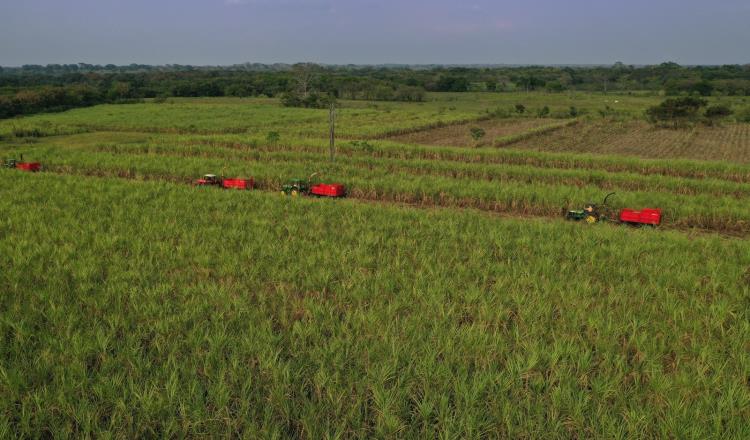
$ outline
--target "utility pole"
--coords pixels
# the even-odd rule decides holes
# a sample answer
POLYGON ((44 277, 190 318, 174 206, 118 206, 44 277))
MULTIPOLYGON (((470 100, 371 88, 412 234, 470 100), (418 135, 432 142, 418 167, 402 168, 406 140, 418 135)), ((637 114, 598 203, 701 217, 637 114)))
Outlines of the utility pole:
POLYGON ((335 105, 335 101, 333 97, 331 97, 329 107, 329 135, 330 141, 329 145, 330 153, 330 159, 333 163, 334 160, 335 148, 335 124, 336 114, 335 105))

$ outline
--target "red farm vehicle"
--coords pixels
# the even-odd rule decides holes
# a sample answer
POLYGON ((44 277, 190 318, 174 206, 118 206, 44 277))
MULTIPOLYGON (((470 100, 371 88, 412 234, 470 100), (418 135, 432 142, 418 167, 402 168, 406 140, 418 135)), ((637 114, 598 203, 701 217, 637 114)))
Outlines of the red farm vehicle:
POLYGON ((347 195, 346 189, 344 185, 337 183, 333 183, 329 184, 325 183, 319 183, 313 184, 312 182, 317 173, 313 173, 308 179, 292 179, 286 184, 282 186, 282 194, 294 197, 301 195, 308 195, 322 197, 341 198, 347 195))
POLYGON ((661 209, 646 208, 641 210, 623 209, 620 212, 619 221, 623 223, 638 225, 644 225, 657 226, 661 224, 662 213, 661 209))
POLYGON ((41 164, 38 162, 23 162, 23 155, 21 155, 20 160, 14 159, 16 158, 6 159, 3 164, 4 168, 18 169, 23 171, 32 172, 37 172, 41 170, 41 164))
POLYGON ((248 179, 240 178, 227 178, 229 179, 220 178, 212 174, 207 174, 195 181, 195 186, 216 186, 227 189, 232 189, 249 190, 255 188, 255 183, 252 177, 248 179))
POLYGON ((661 225, 662 213, 661 209, 655 208, 648 208, 640 210, 636 210, 628 208, 621 209, 615 218, 612 207, 607 204, 608 199, 616 193, 610 193, 605 198, 602 204, 588 203, 583 209, 567 211, 565 216, 567 220, 582 221, 591 224, 603 221, 610 221, 637 226, 657 226, 661 225))

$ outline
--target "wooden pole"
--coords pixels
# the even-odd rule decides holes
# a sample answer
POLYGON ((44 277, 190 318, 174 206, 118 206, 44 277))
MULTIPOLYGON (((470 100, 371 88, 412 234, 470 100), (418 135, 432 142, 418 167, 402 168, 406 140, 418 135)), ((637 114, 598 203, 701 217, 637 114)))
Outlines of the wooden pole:
POLYGON ((330 160, 334 162, 335 148, 335 103, 332 98, 330 102, 329 113, 329 135, 330 143, 329 141, 330 156, 330 160))

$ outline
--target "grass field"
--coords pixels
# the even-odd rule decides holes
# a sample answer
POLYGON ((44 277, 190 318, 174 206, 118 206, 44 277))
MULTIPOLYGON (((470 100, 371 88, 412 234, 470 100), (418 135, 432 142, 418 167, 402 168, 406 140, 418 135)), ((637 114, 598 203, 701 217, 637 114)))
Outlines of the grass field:
POLYGON ((750 165, 746 164, 749 126, 735 123, 683 131, 652 129, 638 117, 658 96, 512 94, 444 94, 422 104, 344 102, 336 160, 329 163, 325 110, 283 109, 274 100, 178 100, 174 103, 103 106, 0 122, 0 156, 21 153, 44 164, 45 172, 36 174, 0 169, 0 376, 0 436, 327 438, 748 438, 750 413, 750 165), (560 213, 615 190, 617 206, 664 208, 664 226, 654 229, 564 222, 560 213), (350 188, 348 200, 294 199, 277 195, 283 181, 317 172, 350 188), (230 176, 255 176, 259 191, 240 192, 194 187, 189 182, 209 171, 230 176), (497 113, 524 98, 530 110, 545 105, 560 113, 574 103, 585 113, 575 118, 500 117, 497 113), (603 99, 621 105, 619 118, 594 116, 603 99), (471 126, 482 126, 488 134, 479 148, 466 138, 471 126), (267 131, 279 131, 280 140, 268 142, 267 131))

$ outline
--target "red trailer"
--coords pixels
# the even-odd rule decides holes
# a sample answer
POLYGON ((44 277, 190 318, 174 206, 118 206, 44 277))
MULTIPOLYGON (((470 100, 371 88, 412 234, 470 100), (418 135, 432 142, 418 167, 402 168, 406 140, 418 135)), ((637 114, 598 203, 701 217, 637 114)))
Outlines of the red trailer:
POLYGON ((247 190, 254 189, 255 185, 252 177, 248 179, 238 178, 224 179, 212 174, 208 174, 195 181, 195 185, 200 186, 218 186, 227 189, 234 189, 247 190))
POLYGON ((662 213, 661 209, 657 209, 648 208, 640 210, 626 209, 621 210, 619 218, 620 222, 636 225, 645 225, 658 226, 661 222, 662 213))
POLYGON ((345 197, 346 193, 345 185, 333 183, 335 184, 318 184, 311 186, 310 190, 310 194, 323 197, 345 197))
POLYGON ((40 171, 41 167, 41 164, 37 162, 20 162, 16 164, 16 168, 23 171, 32 172, 36 172, 40 171))
POLYGON ((221 184, 223 188, 230 189, 250 190, 254 188, 254 178, 246 179, 234 178, 232 179, 224 179, 221 184))

